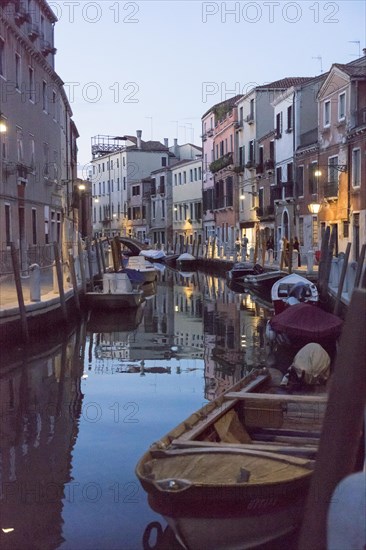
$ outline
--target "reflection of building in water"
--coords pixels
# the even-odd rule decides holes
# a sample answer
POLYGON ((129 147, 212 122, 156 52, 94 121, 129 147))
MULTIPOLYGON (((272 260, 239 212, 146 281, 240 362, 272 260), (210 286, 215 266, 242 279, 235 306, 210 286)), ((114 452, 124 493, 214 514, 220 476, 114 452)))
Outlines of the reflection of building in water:
POLYGON ((237 381, 243 376, 244 357, 240 348, 239 329, 239 296, 228 289, 224 280, 210 275, 203 275, 203 286, 205 290, 204 313, 205 367, 206 388, 205 397, 210 400, 216 397, 237 381))
POLYGON ((206 398, 210 400, 216 397, 239 380, 253 368, 265 364, 265 351, 264 332, 267 313, 251 300, 250 296, 246 294, 235 293, 228 288, 224 280, 210 275, 203 275, 202 287, 204 291, 204 340, 205 358, 206 398))
POLYGON ((1 527, 14 529, 8 533, 1 532, 1 548, 57 548, 62 541, 62 501, 66 484, 70 482, 71 454, 78 432, 78 420, 81 411, 82 395, 80 388, 80 380, 82 373, 82 361, 79 356, 80 342, 79 334, 74 334, 69 340, 42 354, 28 356, 24 361, 9 360, 7 372, 0 376, 1 421, 1 486, 0 505, 1 527))
POLYGON ((196 283, 196 278, 188 277, 183 277, 181 274, 179 279, 174 286, 174 345, 178 347, 184 347, 189 354, 191 358, 203 358, 203 350, 204 346, 203 339, 202 314, 202 294, 200 288, 196 283))

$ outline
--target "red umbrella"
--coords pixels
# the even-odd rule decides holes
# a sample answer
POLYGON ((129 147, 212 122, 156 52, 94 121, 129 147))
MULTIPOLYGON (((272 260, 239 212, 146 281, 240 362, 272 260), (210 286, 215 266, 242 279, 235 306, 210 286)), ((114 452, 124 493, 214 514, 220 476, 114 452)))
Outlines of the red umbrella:
POLYGON ((273 330, 287 334, 287 335, 309 339, 312 341, 317 341, 331 337, 337 339, 341 333, 343 322, 339 317, 324 311, 320 308, 306 303, 300 303, 289 307, 279 314, 276 315, 271 319, 270 324, 273 330))

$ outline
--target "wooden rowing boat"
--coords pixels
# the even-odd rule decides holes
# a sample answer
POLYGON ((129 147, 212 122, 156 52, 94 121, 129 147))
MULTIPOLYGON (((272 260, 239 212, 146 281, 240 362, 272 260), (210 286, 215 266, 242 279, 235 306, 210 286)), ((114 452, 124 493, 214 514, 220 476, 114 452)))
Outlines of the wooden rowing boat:
POLYGON ((149 448, 137 464, 136 474, 149 497, 150 507, 165 517, 181 544, 191 550, 205 548, 225 549, 248 548, 273 540, 295 529, 299 524, 312 473, 326 400, 324 395, 294 395, 253 392, 269 390, 270 378, 267 372, 259 371, 248 376, 217 399, 199 410, 149 448))

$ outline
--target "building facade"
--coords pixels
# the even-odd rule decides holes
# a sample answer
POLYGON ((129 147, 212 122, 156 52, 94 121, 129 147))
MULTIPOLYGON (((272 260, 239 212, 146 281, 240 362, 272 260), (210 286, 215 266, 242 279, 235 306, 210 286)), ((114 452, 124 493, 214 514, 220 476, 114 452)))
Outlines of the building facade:
POLYGON ((45 0, 31 0, 28 4, 13 2, 2 2, 0 10, 0 85, 1 103, 0 120, 1 124, 0 141, 0 229, 2 248, 6 249, 12 241, 19 250, 22 268, 27 268, 27 253, 36 247, 56 242, 70 242, 74 240, 78 224, 78 211, 74 207, 74 181, 77 175, 77 153, 76 140, 78 136, 76 126, 71 120, 72 112, 63 87, 63 82, 54 70, 55 49, 54 44, 54 26, 57 18, 45 0))

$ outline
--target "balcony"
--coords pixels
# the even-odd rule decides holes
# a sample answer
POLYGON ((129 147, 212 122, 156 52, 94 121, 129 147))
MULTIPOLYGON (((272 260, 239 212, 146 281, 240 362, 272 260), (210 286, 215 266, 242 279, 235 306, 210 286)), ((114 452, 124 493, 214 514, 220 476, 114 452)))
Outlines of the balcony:
POLYGON ((19 3, 19 5, 15 8, 16 10, 14 16, 14 20, 17 26, 20 27, 23 23, 27 22, 30 23, 32 22, 30 14, 26 11, 24 7, 19 3))
POLYGON ((208 138, 209 137, 212 137, 214 135, 214 131, 213 129, 209 129, 206 134, 208 138))
POLYGON ((53 47, 51 43, 45 40, 42 40, 40 50, 41 48, 41 52, 45 57, 50 54, 55 54, 57 50, 53 47))
POLYGON ((255 168, 255 165, 253 160, 249 160, 245 165, 245 168, 250 169, 250 170, 255 168))
POLYGON ((257 211, 257 217, 263 220, 274 219, 274 205, 268 205, 263 207, 263 206, 258 208, 257 211))
POLYGON ((282 192, 283 188, 282 185, 279 185, 271 187, 271 192, 272 200, 275 201, 282 200, 282 192))
POLYGON ((282 137, 282 133, 277 130, 276 131, 274 138, 276 139, 280 139, 282 137))
POLYGON ((274 160, 272 159, 267 159, 264 164, 266 170, 273 170, 274 168, 274 160))
POLYGON ((33 43, 40 35, 40 33, 39 26, 35 24, 29 23, 27 29, 27 33, 29 38, 33 43))
POLYGON ((234 125, 235 129, 241 130, 243 127, 243 121, 242 119, 236 122, 235 123, 234 125))
POLYGON ((337 199, 338 197, 338 183, 334 182, 327 182, 329 183, 324 184, 323 190, 324 198, 329 199, 337 199))
POLYGON ((285 199, 294 199, 294 195, 295 187, 293 182, 291 181, 287 182, 284 182, 285 195, 284 196, 285 199))
POLYGON ((227 154, 212 162, 209 166, 210 172, 215 173, 225 168, 233 163, 232 153, 227 153, 227 154))
POLYGON ((256 163, 256 174, 263 174, 264 168, 262 163, 258 163, 257 165, 256 163))
POLYGON ((249 113, 245 119, 246 122, 250 125, 254 123, 254 113, 250 113, 250 115, 249 113))

